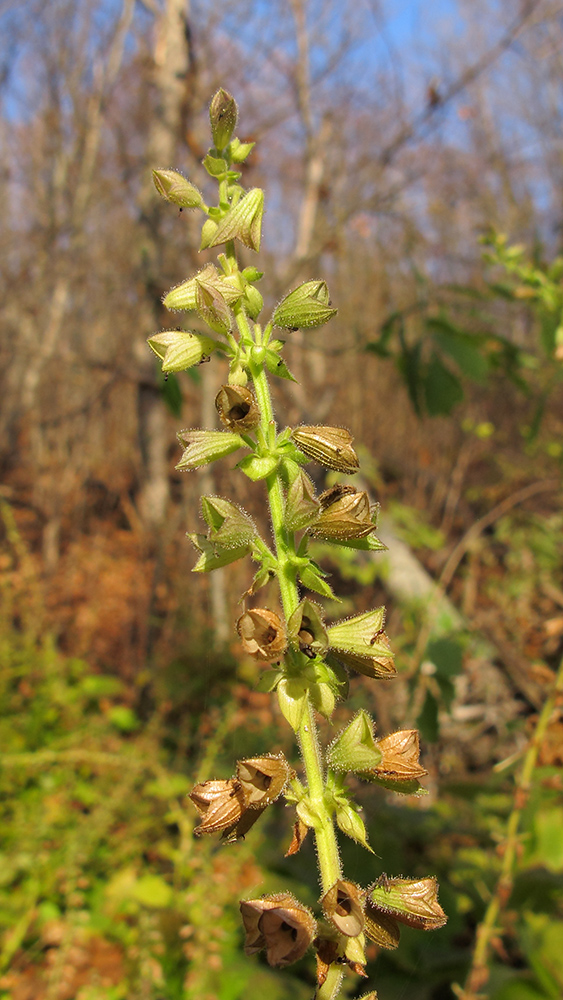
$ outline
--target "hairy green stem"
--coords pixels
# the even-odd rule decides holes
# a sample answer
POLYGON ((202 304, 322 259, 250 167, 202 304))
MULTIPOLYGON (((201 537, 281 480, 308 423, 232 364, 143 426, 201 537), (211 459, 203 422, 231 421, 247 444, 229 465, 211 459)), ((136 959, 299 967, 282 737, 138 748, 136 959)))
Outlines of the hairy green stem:
MULTIPOLYGON (((306 775, 312 811, 318 820, 315 830, 316 842, 323 893, 327 891, 340 876, 341 871, 337 840, 332 817, 327 808, 324 795, 324 774, 319 746, 318 731, 312 708, 309 701, 298 734, 299 743, 306 775)), ((299 594, 296 581, 296 570, 292 558, 295 554, 294 536, 284 527, 284 502, 281 478, 278 472, 273 472, 266 480, 271 519, 278 561, 278 577, 285 618, 289 619, 299 603, 299 594)), ((268 435, 268 428, 276 425, 267 376, 262 365, 251 361, 250 369, 262 420, 261 427, 266 440, 268 435)), ((250 332, 247 320, 241 310, 236 317, 241 333, 250 332)))

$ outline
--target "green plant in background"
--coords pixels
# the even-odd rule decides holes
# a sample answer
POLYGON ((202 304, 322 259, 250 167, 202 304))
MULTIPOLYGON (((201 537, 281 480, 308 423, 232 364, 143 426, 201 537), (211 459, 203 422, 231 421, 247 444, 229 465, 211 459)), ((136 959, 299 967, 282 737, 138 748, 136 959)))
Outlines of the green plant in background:
POLYGON ((208 496, 200 500, 207 532, 190 536, 199 554, 194 571, 207 573, 250 554, 258 567, 236 626, 244 650, 265 667, 259 688, 274 692, 284 716, 296 734, 302 761, 300 777, 282 754, 268 753, 238 761, 232 779, 200 781, 189 794, 201 818, 197 835, 219 833, 227 841, 239 840, 282 793, 296 811, 292 855, 312 828, 315 837, 322 890, 320 920, 289 891, 241 901, 247 955, 265 951, 269 965, 283 967, 299 959, 313 946, 317 960, 317 1000, 327 1000, 338 995, 345 966, 364 976, 366 937, 388 950, 398 947, 400 923, 425 930, 440 928, 447 919, 437 900, 437 880, 381 877, 367 886, 350 881, 343 873, 335 826, 369 851, 364 824, 345 779, 350 774, 402 793, 416 793, 425 770, 420 764, 418 731, 400 731, 376 740, 372 718, 362 709, 326 749, 321 747, 316 714, 330 720, 337 700, 347 697, 350 669, 373 679, 390 679, 396 671, 384 628, 385 614, 383 607, 327 625, 321 607, 302 591, 336 599, 323 570, 308 552, 311 537, 348 548, 375 551, 384 548, 375 536, 376 516, 367 494, 351 485, 337 484, 316 497, 314 485, 302 466, 312 460, 346 475, 359 470, 350 432, 333 426, 303 426, 277 431, 268 376, 293 379, 282 357, 284 341, 274 336, 274 327, 287 331, 322 327, 335 313, 324 280, 307 280, 284 297, 264 327, 256 322, 264 305, 257 284, 263 274, 251 265, 240 269, 235 241, 256 252, 260 247, 264 194, 258 187, 244 192, 238 168, 253 148, 233 137, 237 119, 236 101, 220 89, 210 104, 213 146, 202 163, 219 188, 218 205, 209 208, 197 188, 173 170, 154 170, 155 185, 162 196, 181 208, 200 208, 207 217, 202 228, 201 251, 224 245, 224 253, 165 295, 164 304, 173 311, 192 311, 211 332, 166 330, 148 339, 166 374, 187 369, 218 353, 228 359, 229 375, 214 401, 225 430, 187 429, 178 434, 184 450, 177 469, 188 471, 242 451, 237 467, 248 479, 265 483, 275 546, 270 548, 247 513, 227 498, 208 496), (255 606, 255 594, 274 577, 279 585, 282 611, 255 606))

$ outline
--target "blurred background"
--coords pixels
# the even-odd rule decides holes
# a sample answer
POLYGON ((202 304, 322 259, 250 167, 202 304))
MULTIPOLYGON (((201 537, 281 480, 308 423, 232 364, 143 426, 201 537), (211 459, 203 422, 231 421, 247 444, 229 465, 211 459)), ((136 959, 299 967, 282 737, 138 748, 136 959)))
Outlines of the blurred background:
MULTIPOLYGON (((370 951, 370 981, 345 980, 347 998, 376 987, 380 1000, 453 1000, 470 967, 475 931, 497 886, 522 760, 563 654, 563 326, 563 3, 555 0, 317 0, 2 0, 0 7, 1 389, 0 610, 0 998, 6 1000, 247 1000, 304 1000, 314 992, 311 957, 280 974, 243 954, 237 899, 289 887, 312 906, 318 897, 312 845, 285 861, 292 818, 279 802, 235 848, 193 840, 194 810, 183 798, 196 779, 231 776, 236 758, 280 748, 295 760, 290 734, 270 696, 256 690, 260 669, 241 654, 233 624, 253 570, 245 561, 207 577, 190 575, 196 558, 185 531, 202 531, 197 498, 213 492, 241 503, 268 533, 262 486, 233 473, 229 459, 190 475, 176 473, 179 428, 217 425, 213 399, 225 375, 219 360, 164 382, 145 338, 170 324, 160 297, 213 256, 197 253, 200 219, 160 201, 151 184, 151 167, 177 168, 215 199, 200 162, 209 144, 208 101, 220 85, 239 102, 239 138, 257 142, 241 181, 267 191, 262 251, 264 318, 286 290, 309 278, 326 278, 338 316, 318 332, 288 334, 286 361, 299 382, 274 387, 280 424, 327 423, 350 427, 361 455, 363 480, 380 506, 385 554, 359 553, 318 543, 315 550, 343 604, 325 603, 328 618, 385 604, 400 677, 388 685, 356 677, 350 701, 335 714, 337 728, 359 706, 374 714, 379 735, 415 725, 421 730, 428 796, 410 799, 358 786, 375 858, 350 841, 342 844, 347 875, 366 885, 380 875, 438 875, 449 924, 430 935, 406 928, 397 952, 370 951)), ((563 992, 563 718, 551 715, 519 826, 512 893, 500 909, 483 996, 496 1000, 559 1000, 563 992)), ((319 488, 337 480, 312 466, 319 488)))

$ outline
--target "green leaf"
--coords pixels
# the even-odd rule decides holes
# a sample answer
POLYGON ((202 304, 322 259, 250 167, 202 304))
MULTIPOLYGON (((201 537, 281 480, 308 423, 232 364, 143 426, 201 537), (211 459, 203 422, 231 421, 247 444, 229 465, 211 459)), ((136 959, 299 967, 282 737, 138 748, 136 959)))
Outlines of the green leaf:
POLYGON ((416 414, 420 417, 422 415, 421 400, 424 384, 421 363, 421 345, 418 341, 411 349, 403 341, 401 352, 396 361, 398 369, 405 383, 412 404, 416 414))
POLYGON ((477 382, 483 383, 486 379, 490 369, 487 356, 479 350, 475 338, 458 329, 445 318, 435 317, 426 319, 426 326, 432 333, 433 339, 437 346, 453 360, 463 374, 477 382))
POLYGON ((443 363, 437 354, 433 352, 424 379, 424 392, 427 411, 430 416, 449 415, 455 406, 460 403, 464 396, 460 381, 443 363))
POLYGON ((333 599, 338 600, 332 589, 323 577, 322 570, 312 561, 306 566, 301 568, 299 572, 299 577, 304 587, 326 597, 333 599))
POLYGON ((430 661, 435 665, 437 673, 441 676, 448 678, 460 674, 463 669, 463 649, 460 643, 454 639, 446 638, 439 638, 429 643, 426 649, 425 655, 425 659, 430 661))
POLYGON ((438 710, 438 703, 430 691, 427 691, 423 706, 417 720, 417 725, 423 738, 429 742, 436 742, 439 735, 438 710))
POLYGON ((265 355, 264 362, 268 370, 271 374, 291 381, 297 383, 297 381, 286 366, 284 361, 280 358, 278 352, 271 349, 267 349, 265 355))

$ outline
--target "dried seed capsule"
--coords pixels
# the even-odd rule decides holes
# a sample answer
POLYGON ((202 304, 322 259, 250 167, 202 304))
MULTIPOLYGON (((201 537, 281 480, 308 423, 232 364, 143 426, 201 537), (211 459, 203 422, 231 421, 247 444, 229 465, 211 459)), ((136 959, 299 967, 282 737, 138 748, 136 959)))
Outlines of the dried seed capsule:
POLYGON ((253 393, 249 389, 239 385, 226 384, 221 387, 215 399, 215 405, 222 423, 231 430, 241 433, 247 432, 257 426, 260 421, 260 413, 253 393))
POLYGON ((364 916, 365 935, 380 947, 389 950, 393 950, 397 948, 400 938, 400 929, 393 917, 377 909, 371 905, 368 898, 366 904, 364 916))
POLYGON ((372 514, 367 493, 357 490, 353 487, 347 486, 336 486, 322 494, 319 498, 321 505, 321 512, 317 520, 309 530, 311 536, 329 540, 357 539, 365 537, 375 530, 376 526, 372 518, 372 514))
POLYGON ((286 637, 283 624, 279 616, 268 609, 257 608, 247 611, 237 620, 236 627, 241 640, 244 650, 258 660, 265 662, 271 662, 281 658, 287 647, 286 637))
POLYGON ((396 732, 375 742, 382 755, 381 762, 375 767, 375 774, 396 781, 412 781, 429 773, 419 763, 420 748, 419 743, 419 734, 416 729, 396 732))
POLYGON ((440 905, 437 897, 438 887, 436 877, 429 877, 420 879, 392 878, 382 876, 378 882, 368 890, 368 898, 370 909, 377 911, 377 920, 382 913, 388 915, 401 922, 418 929, 427 930, 438 929, 446 923, 447 917, 440 905))
POLYGON ((356 473, 359 469, 359 463, 357 455, 352 446, 352 436, 348 430, 344 428, 325 426, 304 425, 293 430, 291 436, 305 455, 324 465, 328 468, 345 473, 356 473))
POLYGON ((304 907, 289 893, 281 893, 273 896, 265 896, 258 899, 242 901, 240 907, 246 934, 245 953, 250 956, 265 948, 268 962, 272 966, 283 967, 296 961, 304 955, 316 935, 316 923, 310 911, 304 907))
POLYGON ((245 806, 244 798, 240 784, 235 779, 223 780, 212 779, 196 785, 188 795, 202 818, 200 825, 195 830, 196 836, 227 830, 237 824, 242 816, 245 806))
POLYGON ((315 496, 314 484, 303 470, 300 468, 287 493, 285 508, 284 524, 287 529, 294 532, 310 526, 317 520, 320 510, 320 502, 315 496))
POLYGON ((348 937, 355 937, 362 933, 364 926, 363 904, 360 889, 356 884, 339 878, 336 883, 327 891, 321 900, 321 905, 325 916, 340 932, 348 937))
POLYGON ((237 778, 240 783, 246 806, 250 809, 262 808, 271 804, 278 798, 286 785, 291 773, 290 767, 283 754, 273 755, 267 755, 241 760, 237 765, 237 778))

